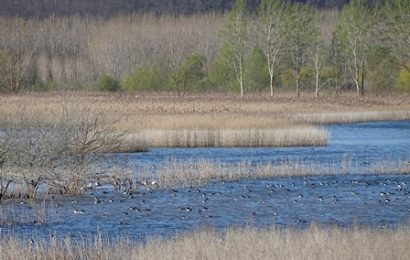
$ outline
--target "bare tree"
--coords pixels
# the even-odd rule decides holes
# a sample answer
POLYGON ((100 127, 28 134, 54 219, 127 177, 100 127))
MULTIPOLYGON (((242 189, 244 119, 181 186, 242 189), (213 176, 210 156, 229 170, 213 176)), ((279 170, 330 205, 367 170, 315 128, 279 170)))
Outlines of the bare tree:
POLYGON ((410 16, 410 2, 406 0, 397 0, 393 1, 389 1, 385 8, 387 19, 387 40, 386 42, 389 47, 392 47, 393 53, 395 57, 395 61, 398 66, 410 72, 410 16))
POLYGON ((364 96, 364 84, 367 68, 367 62, 370 51, 374 43, 374 28, 376 21, 374 11, 368 5, 367 1, 359 0, 353 0, 350 4, 344 7, 341 13, 338 25, 339 41, 342 43, 348 67, 355 83, 358 96, 364 96))
POLYGON ((292 68, 295 74, 296 92, 298 97, 300 94, 301 71, 303 66, 307 64, 308 58, 308 51, 312 46, 315 39, 317 39, 318 30, 315 22, 316 11, 306 5, 297 3, 290 6, 287 18, 286 28, 288 33, 286 38, 288 47, 286 51, 291 60, 292 68))
POLYGON ((240 88, 240 94, 242 98, 244 94, 244 58, 250 53, 251 49, 249 45, 248 32, 248 14, 246 2, 245 0, 237 0, 237 1, 221 30, 220 34, 222 45, 221 51, 225 61, 233 70, 240 88))
POLYGON ((286 17, 285 5, 280 4, 280 2, 276 0, 262 0, 259 7, 258 11, 257 30, 259 38, 259 44, 261 49, 266 57, 268 65, 268 70, 270 78, 270 96, 273 97, 274 93, 274 88, 273 84, 274 80, 274 75, 276 71, 276 67, 280 54, 283 49, 285 42, 285 15, 286 17))
POLYGON ((334 11, 324 11, 316 15, 312 26, 317 27, 317 33, 313 35, 313 39, 311 48, 307 49, 312 62, 314 72, 315 84, 315 97, 319 97, 319 91, 323 88, 330 82, 333 80, 335 75, 329 75, 329 73, 323 73, 324 68, 331 54, 332 49, 331 48, 334 30, 335 15, 334 11))
POLYGON ((20 19, 17 19, 6 22, 8 27, 2 29, 1 46, 4 51, 3 64, 0 68, 0 86, 6 91, 11 93, 20 91, 24 87, 24 83, 28 80, 31 73, 32 73, 35 54, 38 46, 38 39, 33 31, 35 30, 32 22, 20 19))

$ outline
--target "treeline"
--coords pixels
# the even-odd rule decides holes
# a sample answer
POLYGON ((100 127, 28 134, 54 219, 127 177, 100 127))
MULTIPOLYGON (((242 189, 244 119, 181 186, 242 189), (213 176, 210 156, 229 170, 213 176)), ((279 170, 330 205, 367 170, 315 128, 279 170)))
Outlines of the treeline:
MULTIPOLYGON (((235 0, 149 0, 142 1, 138 0, 40 0, 1 0, 0 16, 13 17, 15 16, 27 18, 45 18, 53 15, 58 16, 85 15, 103 17, 112 17, 120 15, 127 15, 135 13, 146 13, 148 12, 156 14, 188 14, 208 12, 224 12, 230 10, 234 4, 235 0)), ((317 8, 340 8, 349 2, 349 0, 293 0, 289 2, 305 3, 317 8)), ((251 10, 256 10, 261 0, 248 0, 248 5, 251 10)), ((382 0, 368 0, 369 3, 382 2, 382 0)))
POLYGON ((239 0, 228 14, 209 13, 185 16, 142 14, 129 15, 108 19, 75 16, 41 19, 0 18, 0 91, 10 93, 26 90, 90 89, 115 91, 119 90, 134 91, 174 91, 180 95, 191 92, 204 91, 229 91, 241 93, 269 91, 272 96, 277 89, 295 90, 298 95, 300 91, 312 91, 316 95, 336 92, 343 89, 357 90, 358 95, 363 95, 364 91, 387 92, 395 89, 410 90, 410 3, 406 0, 397 0, 382 6, 369 5, 367 1, 355 0, 341 10, 319 10, 304 4, 284 4, 274 0, 263 0, 253 12, 244 0, 239 0))

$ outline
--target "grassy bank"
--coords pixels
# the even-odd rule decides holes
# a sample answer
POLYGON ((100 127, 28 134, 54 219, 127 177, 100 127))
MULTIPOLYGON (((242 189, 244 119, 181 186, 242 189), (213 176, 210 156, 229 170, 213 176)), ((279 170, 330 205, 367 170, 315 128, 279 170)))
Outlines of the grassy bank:
POLYGON ((50 243, 37 239, 31 241, 14 238, 8 238, 2 241, 2 250, 0 250, 0 258, 12 260, 23 259, 313 259, 317 260, 324 259, 328 260, 333 259, 407 259, 410 252, 410 231, 407 226, 396 230, 380 230, 365 228, 342 229, 338 228, 322 228, 313 226, 307 229, 301 230, 286 229, 282 230, 272 228, 261 230, 249 228, 243 229, 230 229, 224 234, 211 230, 198 231, 190 234, 180 235, 170 239, 153 239, 144 244, 137 243, 126 239, 115 242, 110 242, 98 237, 92 239, 72 240, 68 238, 61 240, 52 238, 50 243))

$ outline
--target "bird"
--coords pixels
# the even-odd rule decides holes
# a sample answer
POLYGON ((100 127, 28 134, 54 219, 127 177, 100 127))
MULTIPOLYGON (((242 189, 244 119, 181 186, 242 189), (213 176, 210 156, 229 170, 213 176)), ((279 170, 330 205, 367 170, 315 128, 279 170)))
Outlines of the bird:
POLYGON ((73 213, 74 211, 74 214, 84 214, 84 211, 79 209, 74 209, 73 213))
POLYGON ((96 204, 100 204, 104 202, 104 201, 96 197, 93 199, 95 200, 94 203, 96 204))

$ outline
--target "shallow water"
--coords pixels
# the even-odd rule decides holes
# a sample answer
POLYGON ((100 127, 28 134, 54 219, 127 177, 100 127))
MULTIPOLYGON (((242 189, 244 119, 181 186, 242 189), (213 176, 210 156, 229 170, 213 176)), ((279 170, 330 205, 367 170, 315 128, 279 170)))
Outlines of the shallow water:
POLYGON ((192 149, 180 148, 161 148, 151 149, 146 153, 141 153, 122 155, 117 156, 137 167, 149 164, 154 165, 162 164, 171 161, 195 161, 202 160, 234 163, 246 161, 250 163, 259 164, 276 163, 284 161, 294 161, 306 163, 314 163, 337 164, 343 161, 356 164, 371 163, 383 160, 410 160, 410 121, 389 121, 385 122, 378 122, 338 125, 331 125, 326 127, 330 134, 329 145, 322 147, 297 147, 275 148, 196 148, 192 149))
MULTIPOLYGON (((139 240, 144 240, 153 236, 162 235, 166 236, 203 227, 212 227, 223 230, 230 226, 241 226, 248 225, 262 227, 273 225, 281 227, 305 227, 313 223, 346 227, 354 225, 361 225, 382 228, 391 228, 410 223, 410 175, 340 175, 284 178, 277 177, 263 180, 244 180, 236 182, 212 183, 203 187, 170 191, 157 191, 149 193, 122 194, 114 192, 108 187, 99 188, 79 197, 56 197, 52 200, 34 203, 20 203, 20 201, 8 201, 0 205, 0 221, 1 235, 34 236, 48 237, 51 233, 60 236, 84 237, 99 232, 112 238, 124 236, 139 240), (96 196, 102 202, 94 204, 96 196)), ((359 164, 388 159, 397 160, 408 160, 410 143, 410 120, 400 122, 383 122, 328 126, 331 135, 330 146, 315 148, 246 148, 225 149, 221 148, 177 149, 154 149, 147 153, 128 155, 128 160, 136 165, 165 163, 171 160, 216 160, 224 162, 236 162, 245 160, 254 163, 266 163, 290 159, 309 162, 334 163, 346 158, 352 158, 359 164)))

